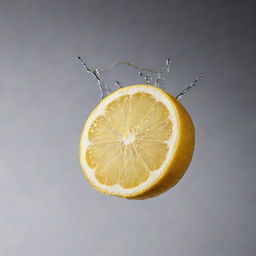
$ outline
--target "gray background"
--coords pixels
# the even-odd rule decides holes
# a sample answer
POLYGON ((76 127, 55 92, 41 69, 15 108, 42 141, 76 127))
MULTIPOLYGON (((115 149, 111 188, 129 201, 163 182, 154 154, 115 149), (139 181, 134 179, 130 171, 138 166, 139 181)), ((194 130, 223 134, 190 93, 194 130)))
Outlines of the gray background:
MULTIPOLYGON (((255 161, 255 81, 256 54, 255 11, 252 1, 216 1, 212 0, 192 1, 134 1, 102 0, 80 1, 0 0, 0 224, 0 255, 27 255, 89 255, 104 256, 153 255, 194 256, 255 255, 256 210, 255 161), (86 73, 75 59, 77 55, 85 56, 90 64, 97 66, 107 66, 116 61, 127 60, 140 65, 158 69, 167 57, 173 58, 173 70, 168 78, 167 90, 175 95, 191 82, 199 72, 205 75, 199 86, 183 98, 182 102, 193 118, 197 133, 196 148, 192 162, 186 175, 178 185, 160 197, 142 201, 132 201, 103 195, 94 190, 83 176, 79 165, 78 148, 81 130, 86 119, 99 100, 99 92, 92 77, 86 73)), ((127 75, 129 83, 133 81, 132 75, 127 75)))

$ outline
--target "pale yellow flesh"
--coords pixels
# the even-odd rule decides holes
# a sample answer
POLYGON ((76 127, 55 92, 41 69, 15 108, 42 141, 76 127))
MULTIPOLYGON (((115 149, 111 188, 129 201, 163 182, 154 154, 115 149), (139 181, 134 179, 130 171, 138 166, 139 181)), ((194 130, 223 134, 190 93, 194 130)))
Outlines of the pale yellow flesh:
MULTIPOLYGON (((104 111, 99 115, 94 113, 104 105, 101 103, 90 116, 86 124, 81 138, 80 157, 81 165, 87 178, 96 189, 104 193, 115 195, 132 199, 142 199, 151 197, 162 193, 177 183, 184 174, 191 160, 194 147, 194 127, 191 118, 185 109, 175 98, 158 88, 146 85, 134 85, 136 92, 133 94, 125 94, 128 87, 120 89, 122 96, 116 97, 104 106, 104 111), (175 126, 178 134, 171 149, 172 155, 169 154, 173 130, 173 124, 171 120, 176 120, 175 126), (159 93, 169 102, 168 106, 172 108, 171 110, 161 101, 155 99, 154 95, 159 93), (161 169, 161 172, 152 183, 150 180, 150 176, 161 169), (107 188, 118 186, 118 190, 112 190, 107 188), (93 171, 93 179, 89 172, 88 168, 93 171), (146 88, 149 93, 140 90, 140 88, 146 88), (175 115, 175 118, 170 118, 170 115, 175 115), (144 189, 139 189, 142 184, 144 189), (132 193, 126 192, 132 189, 132 193)), ((118 94, 117 90, 113 95, 118 94)), ((109 94, 108 98, 113 96, 109 94)))
POLYGON ((171 135, 172 129, 172 124, 169 118, 169 112, 163 103, 156 101, 152 95, 139 92, 133 95, 125 95, 111 102, 105 109, 105 114, 98 117, 94 120, 90 128, 88 137, 91 144, 86 151, 86 156, 87 162, 90 168, 95 169, 95 176, 100 183, 106 185, 113 185, 118 184, 124 188, 130 188, 135 187, 147 180, 151 171, 157 170, 162 164, 166 157, 168 146, 166 142, 171 135))

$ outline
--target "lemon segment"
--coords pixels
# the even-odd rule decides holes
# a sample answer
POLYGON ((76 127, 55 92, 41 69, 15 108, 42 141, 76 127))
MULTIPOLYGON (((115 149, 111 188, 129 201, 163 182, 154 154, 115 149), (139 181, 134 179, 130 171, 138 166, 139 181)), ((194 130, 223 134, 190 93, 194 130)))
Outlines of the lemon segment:
POLYGON ((167 190, 172 186, 176 184, 183 175, 192 157, 194 145, 194 129, 192 121, 185 109, 176 99, 162 90, 153 86, 145 85, 135 85, 120 89, 105 98, 90 115, 86 123, 81 137, 80 146, 80 162, 85 175, 93 186, 98 190, 104 193, 134 199, 141 199, 155 196, 167 190))

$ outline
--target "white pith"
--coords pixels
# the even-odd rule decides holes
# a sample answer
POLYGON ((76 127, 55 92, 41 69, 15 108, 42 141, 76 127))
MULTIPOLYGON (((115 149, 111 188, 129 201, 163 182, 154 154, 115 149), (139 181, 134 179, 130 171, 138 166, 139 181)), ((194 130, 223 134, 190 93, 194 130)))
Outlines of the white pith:
MULTIPOLYGON (((126 87, 125 90, 121 89, 107 97, 100 103, 100 107, 97 108, 89 117, 84 128, 81 138, 80 151, 81 156, 80 159, 82 168, 88 178, 95 186, 100 188, 109 194, 128 196, 135 193, 138 194, 146 189, 154 183, 163 173, 171 159, 175 150, 175 147, 178 135, 178 131, 177 116, 174 105, 166 94, 159 89, 151 86, 139 85, 135 86, 126 87), (98 116, 103 115, 106 107, 109 103, 118 98, 124 95, 129 95, 134 94, 139 92, 143 92, 151 94, 156 100, 162 102, 168 109, 170 113, 169 118, 173 124, 171 136, 167 142, 169 149, 166 158, 161 166, 158 170, 151 171, 148 179, 136 187, 130 188, 124 188, 118 184, 111 186, 106 185, 99 183, 94 174, 95 171, 89 167, 87 163, 85 158, 87 147, 91 144, 88 138, 89 129, 92 123, 98 116)), ((131 136, 123 137, 122 140, 126 145, 133 142, 134 138, 132 134, 129 135, 131 136)))
POLYGON ((121 140, 125 145, 127 145, 133 143, 135 140, 135 135, 134 134, 130 134, 127 136, 123 136, 121 140))

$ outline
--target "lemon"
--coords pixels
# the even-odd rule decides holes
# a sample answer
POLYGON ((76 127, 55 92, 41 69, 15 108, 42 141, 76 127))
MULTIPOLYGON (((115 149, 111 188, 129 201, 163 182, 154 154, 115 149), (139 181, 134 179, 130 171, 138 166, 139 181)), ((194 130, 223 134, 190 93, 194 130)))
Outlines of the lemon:
POLYGON ((191 161, 194 148, 195 134, 193 123, 188 113, 176 98, 155 86, 138 84, 120 89, 103 99, 91 114, 85 124, 80 141, 80 160, 81 166, 85 175, 94 188, 103 193, 131 199, 143 199, 159 195, 174 186, 183 176, 191 161))

